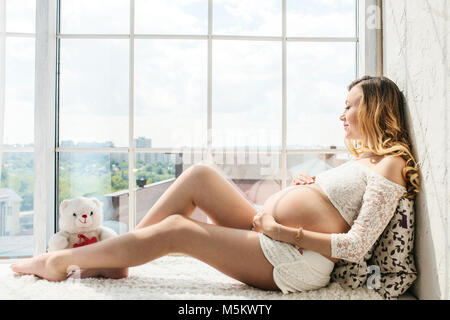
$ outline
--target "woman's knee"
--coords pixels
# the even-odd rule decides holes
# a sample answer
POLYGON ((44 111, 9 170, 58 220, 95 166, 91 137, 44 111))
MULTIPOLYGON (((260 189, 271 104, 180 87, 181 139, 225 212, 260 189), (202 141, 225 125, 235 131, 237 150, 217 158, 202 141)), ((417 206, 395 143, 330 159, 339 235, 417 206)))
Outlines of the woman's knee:
POLYGON ((215 169, 209 165, 205 163, 197 163, 192 166, 188 169, 189 173, 197 179, 203 179, 211 176, 215 171, 215 169))
POLYGON ((173 214, 168 216, 161 221, 162 225, 163 223, 167 229, 168 230, 173 231, 177 231, 184 227, 189 220, 184 216, 180 214, 173 214))
POLYGON ((206 180, 212 176, 214 169, 208 165, 203 163, 199 163, 193 165, 187 169, 183 171, 183 172, 177 179, 184 184, 185 187, 190 190, 196 190, 204 186, 206 180))
POLYGON ((180 214, 172 214, 161 221, 162 226, 166 234, 167 244, 169 248, 169 252, 180 252, 181 248, 182 240, 186 235, 186 231, 192 228, 193 223, 191 220, 180 214))

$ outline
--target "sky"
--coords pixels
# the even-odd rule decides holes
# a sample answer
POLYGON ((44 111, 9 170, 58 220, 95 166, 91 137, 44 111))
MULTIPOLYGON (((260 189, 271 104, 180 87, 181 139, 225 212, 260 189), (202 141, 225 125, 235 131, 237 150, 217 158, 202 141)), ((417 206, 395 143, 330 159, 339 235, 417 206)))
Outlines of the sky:
MULTIPOLYGON (((135 137, 152 138, 152 147, 167 148, 186 146, 206 146, 207 128, 207 40, 163 40, 135 39, 134 78, 135 137)), ((213 146, 281 145, 282 60, 281 41, 257 41, 213 40, 212 55, 212 104, 213 146)), ((129 39, 62 39, 61 53, 60 140, 87 141, 113 141, 117 147, 128 147, 129 105, 129 39)), ((287 42, 287 146, 343 145, 344 131, 339 116, 344 110, 347 91, 346 86, 355 78, 355 43, 287 42)), ((34 92, 34 39, 22 38, 7 38, 5 60, 5 96, 5 111, 4 144, 33 142, 34 92)), ((207 0, 135 0, 135 30, 137 34, 207 35, 207 0)), ((287 0, 287 35, 291 37, 314 36, 338 36, 353 37, 355 33, 354 0, 287 0)), ((281 0, 213 0, 213 35, 281 36, 281 0)), ((71 34, 82 33, 129 34, 129 0, 61 0, 61 32, 71 34)), ((34 32, 34 0, 6 0, 6 32, 34 32)))

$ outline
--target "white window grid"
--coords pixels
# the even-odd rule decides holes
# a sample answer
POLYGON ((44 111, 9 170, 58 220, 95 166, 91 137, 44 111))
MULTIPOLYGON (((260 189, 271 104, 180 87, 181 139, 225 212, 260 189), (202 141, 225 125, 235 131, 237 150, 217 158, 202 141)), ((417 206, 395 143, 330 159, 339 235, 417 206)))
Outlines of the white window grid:
MULTIPOLYGON (((135 153, 182 153, 185 149, 169 148, 135 148, 134 138, 134 39, 199 39, 208 41, 207 71, 207 153, 211 155, 215 151, 212 146, 212 40, 276 41, 280 43, 282 48, 282 60, 281 149, 269 151, 280 156, 282 189, 286 186, 287 171, 287 156, 293 154, 330 154, 347 153, 347 150, 333 147, 329 149, 289 149, 286 145, 287 120, 286 116, 287 102, 287 67, 286 46, 287 42, 344 42, 355 43, 355 58, 356 64, 355 77, 374 72, 376 65, 371 53, 376 44, 365 24, 367 6, 373 4, 376 0, 355 0, 355 35, 351 37, 286 37, 286 0, 280 0, 282 4, 282 36, 245 36, 213 34, 213 0, 208 0, 208 33, 203 35, 147 34, 138 34, 134 33, 135 17, 135 0, 130 0, 130 34, 62 34, 52 28, 58 26, 59 0, 38 0, 36 4, 36 34, 18 33, 6 33, 7 37, 36 37, 36 89, 40 89, 35 98, 35 109, 41 108, 51 112, 44 117, 45 111, 35 112, 35 148, 2 148, 0 142, 0 152, 35 152, 35 176, 34 255, 44 252, 49 238, 56 230, 56 226, 58 175, 58 155, 62 152, 84 152, 129 153, 129 230, 133 230, 136 224, 135 217, 135 192, 134 183, 135 153), (58 67, 59 43, 61 39, 129 39, 129 146, 125 148, 78 148, 58 147, 58 83, 57 79, 58 67), (371 50, 366 49, 370 40, 371 50)), ((250 152, 242 148, 233 152, 250 152)))

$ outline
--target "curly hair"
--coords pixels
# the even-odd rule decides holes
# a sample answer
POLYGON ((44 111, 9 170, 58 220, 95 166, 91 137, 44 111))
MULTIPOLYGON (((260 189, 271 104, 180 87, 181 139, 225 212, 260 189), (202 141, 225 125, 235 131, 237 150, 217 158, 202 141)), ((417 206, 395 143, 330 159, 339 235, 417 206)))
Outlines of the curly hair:
POLYGON ((396 84, 391 80, 385 77, 381 77, 363 76, 348 85, 349 92, 355 86, 359 86, 363 93, 358 112, 358 119, 361 132, 361 139, 353 140, 345 139, 344 143, 352 155, 359 157, 362 153, 369 152, 379 155, 396 155, 401 157, 406 161, 406 165, 402 171, 402 175, 406 182, 406 187, 407 191, 403 196, 409 199, 414 199, 417 194, 420 190, 420 178, 418 165, 411 153, 411 146, 405 120, 405 97, 396 84))

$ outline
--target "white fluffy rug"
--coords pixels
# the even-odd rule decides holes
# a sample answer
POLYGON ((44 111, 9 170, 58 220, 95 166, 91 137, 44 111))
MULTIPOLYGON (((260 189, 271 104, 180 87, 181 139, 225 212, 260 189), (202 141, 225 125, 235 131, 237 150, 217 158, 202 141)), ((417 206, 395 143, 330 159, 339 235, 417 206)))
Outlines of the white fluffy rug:
POLYGON ((271 299, 326 300, 346 299, 357 300, 383 300, 377 293, 367 288, 362 288, 355 290, 343 289, 336 283, 331 283, 327 287, 314 291, 284 295, 280 292, 266 291, 251 287, 233 279, 221 273, 203 262, 184 256, 167 256, 138 267, 130 268, 129 277, 124 279, 116 280, 95 278, 81 279, 71 279, 58 283, 46 281, 33 276, 17 276, 10 269, 8 264, 0 264, 0 299, 47 299, 65 299, 82 300, 86 299, 109 300, 121 299, 130 300, 137 300, 141 299, 156 300, 188 299, 193 300, 213 300, 220 299, 225 300, 254 299, 267 300, 271 299))

